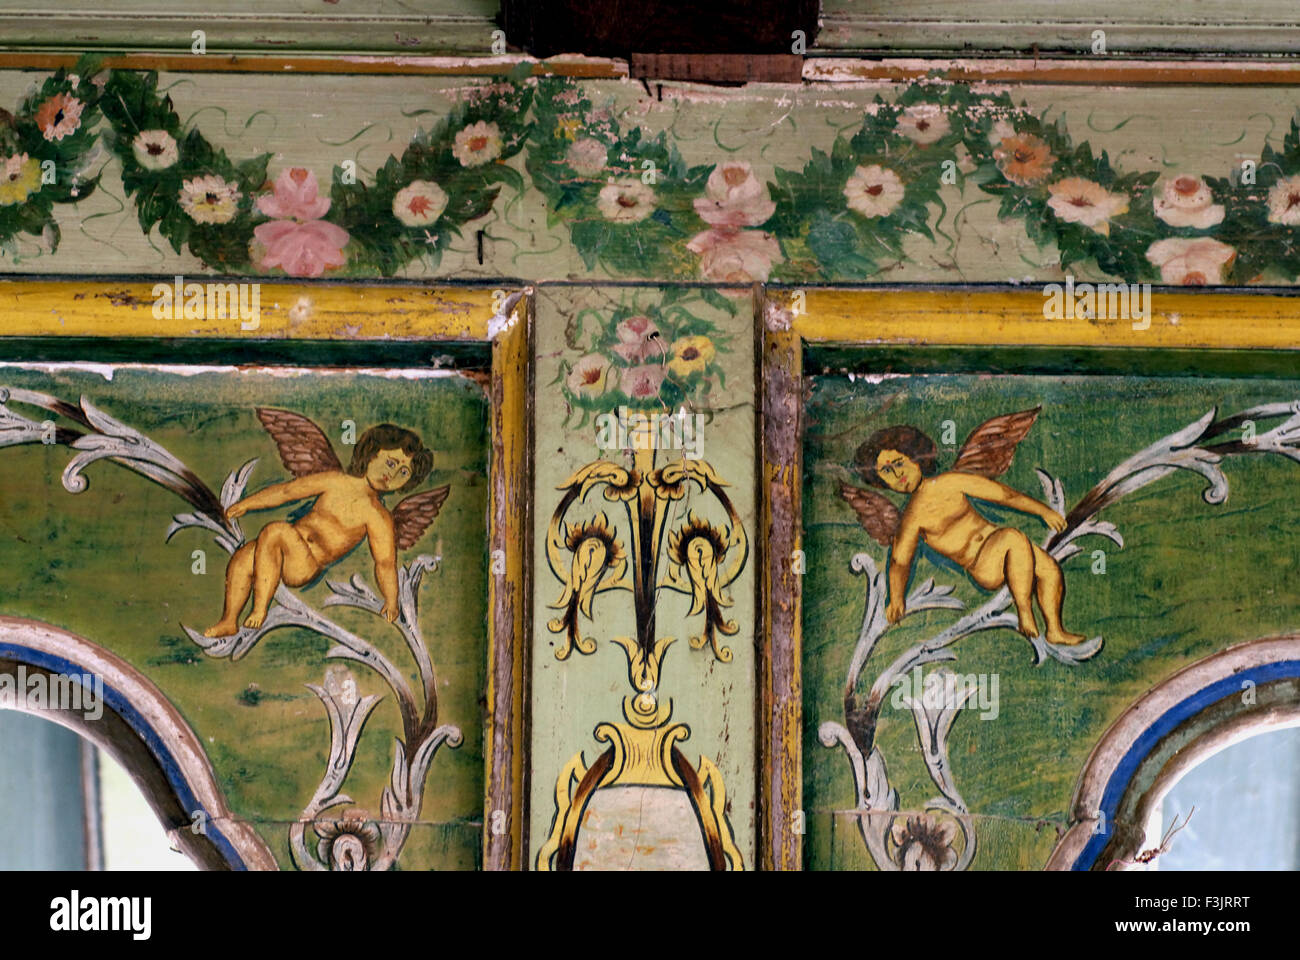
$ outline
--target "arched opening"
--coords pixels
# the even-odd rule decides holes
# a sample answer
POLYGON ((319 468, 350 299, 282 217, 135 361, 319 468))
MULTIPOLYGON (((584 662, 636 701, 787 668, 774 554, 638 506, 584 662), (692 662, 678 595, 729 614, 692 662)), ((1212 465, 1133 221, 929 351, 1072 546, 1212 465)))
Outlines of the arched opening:
POLYGON ((1165 820, 1160 802, 1189 771, 1215 755, 1265 732, 1300 726, 1300 637, 1293 635, 1252 641, 1229 648, 1182 669, 1144 694, 1113 723, 1092 751, 1080 777, 1071 808, 1072 825, 1062 837, 1047 864, 1047 869, 1102 870, 1132 866, 1145 851, 1159 846, 1159 835, 1151 842, 1148 836, 1156 819, 1165 820))
POLYGON ((1300 870, 1300 725, 1258 733, 1228 744, 1183 772, 1153 806, 1142 850, 1164 850, 1144 865, 1145 869, 1167 871, 1200 870, 1300 870), (1174 831, 1166 845, 1161 843, 1170 831, 1174 831))
POLYGON ((0 870, 150 870, 183 871, 198 867, 176 848, 129 772, 111 756, 81 736, 34 713, 0 709, 0 823, 0 870))
POLYGON ((126 662, 85 639, 46 624, 18 618, 0 617, 0 706, 34 714, 75 731, 115 759, 137 785, 172 843, 202 869, 222 870, 277 869, 273 856, 251 827, 231 816, 197 736, 156 686, 126 662))

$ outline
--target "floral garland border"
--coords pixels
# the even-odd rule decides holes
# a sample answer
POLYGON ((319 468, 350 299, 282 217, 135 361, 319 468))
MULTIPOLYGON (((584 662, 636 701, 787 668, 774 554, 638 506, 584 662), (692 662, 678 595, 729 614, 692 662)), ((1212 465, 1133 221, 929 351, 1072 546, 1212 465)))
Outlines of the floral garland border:
POLYGON ((570 78, 528 76, 526 64, 503 82, 487 83, 363 182, 337 165, 326 197, 309 170, 289 166, 267 181, 268 154, 237 162, 180 119, 154 72, 104 71, 88 56, 71 71, 57 70, 11 113, 0 111, 0 251, 16 256, 14 238, 29 233, 57 250, 56 204, 77 202, 95 190, 100 174, 86 174, 96 155, 101 115, 143 231, 157 229, 178 253, 185 248, 212 270, 252 274, 392 276, 419 259, 435 267, 455 235, 492 210, 503 184, 522 194, 525 179, 507 162, 522 152, 531 184, 546 201, 548 225, 563 223, 586 268, 611 274, 733 283, 862 280, 908 257, 904 245, 910 234, 933 240, 947 214, 943 187, 971 183, 998 200, 1001 221, 1018 219, 1039 249, 1055 244, 1062 268, 1088 262, 1112 277, 1177 284, 1244 284, 1300 277, 1300 125, 1293 119, 1280 151, 1264 143, 1253 178, 1121 171, 1087 142, 1074 143, 1062 118, 1050 123, 1004 93, 989 94, 931 77, 906 86, 892 104, 877 96, 857 133, 837 135, 829 153, 814 148, 802 169, 777 168, 765 184, 745 160, 688 166, 665 132, 648 138, 637 125, 621 131, 611 106, 596 107, 583 84, 570 78))

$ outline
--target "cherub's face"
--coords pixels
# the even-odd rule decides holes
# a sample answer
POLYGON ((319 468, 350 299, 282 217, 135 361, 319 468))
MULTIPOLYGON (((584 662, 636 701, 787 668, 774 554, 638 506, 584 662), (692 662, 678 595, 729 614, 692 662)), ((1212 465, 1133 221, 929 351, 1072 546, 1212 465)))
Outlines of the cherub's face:
POLYGON ((879 453, 876 464, 877 473, 883 482, 892 489, 904 493, 914 492, 921 483, 922 475, 920 466, 913 460, 904 454, 887 448, 879 453))
POLYGON ((410 480, 412 456, 398 449, 380 449, 366 467, 365 478, 372 488, 380 492, 390 492, 403 486, 410 480))

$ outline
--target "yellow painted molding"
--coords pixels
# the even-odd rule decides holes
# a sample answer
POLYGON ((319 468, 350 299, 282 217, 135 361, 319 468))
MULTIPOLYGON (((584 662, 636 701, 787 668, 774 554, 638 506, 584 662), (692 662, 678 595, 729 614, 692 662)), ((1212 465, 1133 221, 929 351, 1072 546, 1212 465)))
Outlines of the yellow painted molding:
POLYGON ((533 298, 527 294, 515 304, 509 325, 493 340, 490 397, 493 422, 491 459, 492 499, 490 511, 489 644, 485 728, 485 819, 483 833, 484 869, 517 871, 525 867, 527 805, 526 800, 526 686, 529 675, 528 640, 530 635, 532 442, 531 424, 532 394, 531 374, 533 298))
MULTIPOLYGON (((147 281, 20 280, 0 281, 0 336, 21 337, 43 336, 289 339, 322 340, 412 339, 486 340, 495 304, 491 288, 443 288, 388 285, 339 285, 237 281, 197 275, 181 277, 183 297, 192 299, 192 285, 203 285, 204 316, 185 319, 185 304, 174 305, 176 277, 147 281), (257 317, 244 321, 238 311, 241 283, 257 287, 257 317), (171 316, 162 301, 164 288, 173 307, 171 316)), ((255 295, 247 289, 243 302, 251 307, 255 295)))
POLYGON ((899 345, 1093 346, 1137 348, 1300 349, 1300 297, 1242 293, 1188 293, 1152 288, 1149 323, 1134 320, 1048 319, 1044 316, 1045 297, 1041 286, 1025 290, 856 290, 834 289, 769 290, 765 317, 769 329, 786 330, 806 341, 834 343, 873 343, 899 345))

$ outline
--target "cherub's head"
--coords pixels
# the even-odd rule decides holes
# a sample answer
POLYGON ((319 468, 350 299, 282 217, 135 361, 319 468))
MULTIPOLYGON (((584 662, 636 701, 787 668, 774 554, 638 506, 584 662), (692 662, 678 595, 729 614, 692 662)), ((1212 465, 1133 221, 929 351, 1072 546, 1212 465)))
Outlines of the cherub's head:
POLYGON ((911 493, 919 486, 923 477, 935 475, 937 448, 928 436, 911 426, 901 425, 884 428, 875 432, 859 447, 855 456, 855 465, 866 482, 877 487, 887 487, 903 493, 911 493))
POLYGON ((392 424, 384 423, 369 428, 362 434, 355 447, 347 473, 353 476, 365 477, 373 489, 381 493, 396 491, 403 493, 414 489, 428 477, 433 467, 433 453, 424 446, 419 436, 413 432, 392 424))

